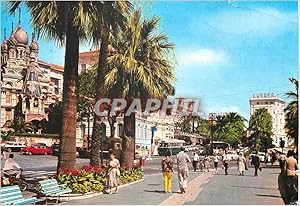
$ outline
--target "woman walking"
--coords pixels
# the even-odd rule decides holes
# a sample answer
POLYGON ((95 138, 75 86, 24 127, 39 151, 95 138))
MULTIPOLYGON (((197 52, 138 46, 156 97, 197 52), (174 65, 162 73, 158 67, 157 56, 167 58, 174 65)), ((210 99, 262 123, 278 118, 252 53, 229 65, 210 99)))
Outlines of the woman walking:
POLYGON ((213 157, 214 163, 215 172, 217 172, 218 165, 219 159, 217 154, 215 154, 214 159, 213 157))
POLYGON ((242 153, 240 153, 238 158, 238 162, 237 160, 239 174, 240 176, 244 175, 245 168, 245 164, 246 160, 242 155, 242 153))
POLYGON ((205 168, 207 171, 208 172, 209 172, 210 164, 210 158, 206 155, 204 159, 205 163, 204 161, 205 167, 205 168))
POLYGON ((173 167, 173 161, 170 156, 170 152, 168 150, 165 154, 165 156, 162 161, 162 170, 163 174, 164 186, 165 193, 172 193, 172 185, 173 167))
POLYGON ((112 192, 112 191, 115 187, 115 193, 119 192, 118 191, 119 180, 120 174, 120 169, 119 171, 120 165, 119 160, 116 158, 114 154, 111 154, 110 157, 111 159, 109 163, 108 177, 109 179, 109 193, 111 196, 112 192))

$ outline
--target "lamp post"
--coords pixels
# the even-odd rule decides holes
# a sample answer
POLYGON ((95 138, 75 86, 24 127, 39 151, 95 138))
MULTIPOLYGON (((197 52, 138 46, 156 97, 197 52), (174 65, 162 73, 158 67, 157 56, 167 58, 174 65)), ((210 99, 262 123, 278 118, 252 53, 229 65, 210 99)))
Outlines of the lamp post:
POLYGON ((154 132, 158 130, 157 129, 156 126, 152 126, 151 129, 151 140, 150 151, 149 155, 150 153, 150 157, 151 157, 152 151, 153 140, 154 136, 154 132))

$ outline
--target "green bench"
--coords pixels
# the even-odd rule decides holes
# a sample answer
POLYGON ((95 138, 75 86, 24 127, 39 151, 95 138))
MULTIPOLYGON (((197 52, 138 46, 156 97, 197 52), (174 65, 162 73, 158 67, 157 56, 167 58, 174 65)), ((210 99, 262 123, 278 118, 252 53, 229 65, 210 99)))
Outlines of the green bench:
POLYGON ((41 187, 41 192, 45 195, 46 199, 46 203, 47 205, 47 201, 48 197, 56 197, 56 203, 58 203, 61 195, 65 194, 69 194, 68 201, 70 197, 70 193, 73 191, 71 189, 65 188, 63 187, 66 185, 59 185, 57 181, 54 179, 49 179, 45 180, 39 181, 39 183, 41 187))
POLYGON ((20 186, 15 185, 13 186, 9 186, 1 187, 0 192, 0 205, 31 205, 36 203, 37 202, 37 198, 36 197, 24 198, 19 187, 20 186))

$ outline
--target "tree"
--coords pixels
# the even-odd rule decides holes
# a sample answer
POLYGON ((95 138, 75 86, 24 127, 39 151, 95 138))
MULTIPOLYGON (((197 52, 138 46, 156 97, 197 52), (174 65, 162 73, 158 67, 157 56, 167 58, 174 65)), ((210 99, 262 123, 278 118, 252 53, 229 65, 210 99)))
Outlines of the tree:
POLYGON ((287 130, 287 136, 293 139, 294 141, 294 145, 298 146, 298 80, 297 80, 293 78, 289 78, 290 82, 294 84, 295 88, 295 91, 291 91, 286 93, 286 94, 290 99, 291 97, 291 102, 287 105, 285 109, 286 117, 286 123, 285 127, 287 130))
MULTIPOLYGON (((109 37, 112 30, 117 30, 123 27, 125 20, 125 15, 129 13, 131 8, 131 4, 126 1, 104 1, 99 8, 99 15, 96 22, 95 27, 92 31, 93 37, 96 43, 101 42, 100 47, 100 51, 97 72, 96 102, 105 96, 106 89, 104 85, 105 83, 105 76, 107 72, 107 57, 108 53, 109 37)), ((101 121, 101 117, 94 114, 93 128, 92 135, 92 143, 90 165, 96 165, 100 164, 100 147, 101 121)))
POLYGON ((273 135, 272 130, 272 118, 271 116, 265 108, 260 108, 262 109, 257 109, 253 115, 251 116, 249 124, 249 128, 248 128, 251 133, 250 138, 254 149, 258 151, 267 151, 267 149, 273 147, 272 143, 272 139, 271 136, 273 135))
MULTIPOLYGON (((142 21, 141 11, 137 10, 127 19, 125 30, 120 30, 114 33, 111 40, 111 44, 113 51, 108 58, 109 71, 106 76, 105 82, 111 97, 125 97, 128 107, 135 97, 142 100, 142 107, 145 106, 146 99, 151 98, 163 99, 174 91, 173 84, 176 79, 174 73, 174 61, 170 59, 169 54, 174 50, 174 45, 169 42, 166 35, 156 33, 159 23, 159 18, 155 17, 149 20, 142 21)), ((135 113, 124 117, 124 135, 122 138, 122 150, 121 161, 123 165, 132 166, 134 157, 135 120, 135 113)), ((127 107, 124 112, 129 108, 127 107)))
POLYGON ((9 127, 13 129, 14 130, 13 135, 17 135, 24 134, 29 132, 31 133, 35 131, 36 127, 30 122, 25 122, 25 120, 22 116, 18 116, 16 117, 15 117, 12 123, 9 127))
MULTIPOLYGON (((62 127, 60 145, 60 152, 58 164, 58 168, 76 168, 76 129, 77 119, 76 121, 77 109, 76 80, 78 76, 79 39, 85 40, 91 33, 90 32, 95 25, 92 24, 93 20, 97 18, 97 9, 98 2, 88 1, 83 2, 83 1, 74 2, 70 1, 56 1, 40 2, 26 1, 26 4, 31 14, 31 20, 39 36, 42 35, 65 45, 65 51, 63 89, 63 106, 62 127)), ((17 9, 21 2, 11 2, 11 12, 13 12, 17 9)))

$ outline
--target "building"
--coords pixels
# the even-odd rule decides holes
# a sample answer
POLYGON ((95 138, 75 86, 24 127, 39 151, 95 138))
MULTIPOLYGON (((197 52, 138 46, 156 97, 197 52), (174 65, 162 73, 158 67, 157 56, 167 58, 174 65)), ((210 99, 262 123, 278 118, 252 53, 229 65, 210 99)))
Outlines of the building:
POLYGON ((273 94, 268 93, 268 94, 264 93, 266 94, 256 94, 251 97, 249 101, 250 105, 250 115, 252 115, 256 112, 254 111, 261 108, 266 108, 271 115, 272 117, 272 123, 273 127, 272 131, 274 135, 272 136, 273 142, 274 145, 278 147, 280 146, 280 142, 281 138, 285 141, 285 146, 288 146, 288 139, 285 132, 285 115, 284 111, 285 105, 285 101, 278 97, 277 97, 272 93, 273 94))
POLYGON ((20 19, 17 27, 12 29, 9 39, 6 39, 6 35, 4 31, 4 40, 1 45, 1 78, 2 82, 1 87, 1 127, 5 126, 5 124, 13 120, 15 115, 21 115, 25 117, 25 121, 29 121, 47 119, 47 116, 45 110, 51 104, 61 100, 63 84, 63 67, 57 65, 44 62, 38 59, 39 47, 34 34, 32 34, 31 43, 29 43, 28 33, 23 30, 20 19))

